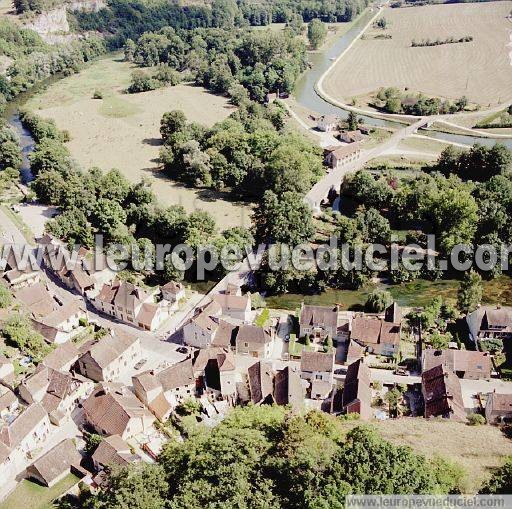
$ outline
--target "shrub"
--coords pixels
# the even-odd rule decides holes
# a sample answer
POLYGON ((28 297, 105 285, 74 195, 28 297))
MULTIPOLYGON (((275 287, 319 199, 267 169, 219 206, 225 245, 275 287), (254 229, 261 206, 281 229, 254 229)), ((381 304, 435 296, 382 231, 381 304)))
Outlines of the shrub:
POLYGON ((10 306, 12 302, 12 295, 10 291, 5 287, 4 286, 0 286, 0 308, 6 308, 10 306))
POLYGON ((484 416, 480 414, 473 413, 468 415, 467 420, 469 425, 472 426, 482 425, 486 424, 486 420, 484 416))
POLYGON ((93 99, 103 99, 103 92, 98 90, 95 90, 93 94, 93 99))

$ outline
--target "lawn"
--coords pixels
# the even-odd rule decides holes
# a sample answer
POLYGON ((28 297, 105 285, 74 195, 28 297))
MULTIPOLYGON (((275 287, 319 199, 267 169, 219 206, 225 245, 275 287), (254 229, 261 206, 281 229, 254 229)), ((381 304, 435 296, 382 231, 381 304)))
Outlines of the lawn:
POLYGON ((387 21, 387 29, 381 32, 391 39, 374 39, 377 30, 371 28, 366 38, 357 42, 327 77, 324 83, 324 90, 332 97, 350 102, 352 97, 365 97, 383 87, 394 86, 414 92, 422 92, 427 95, 455 99, 465 95, 470 101, 486 107, 504 103, 511 99, 512 68, 508 48, 510 41, 510 23, 506 18, 512 8, 512 1, 440 5, 429 5, 410 8, 386 8, 382 14, 387 21), (468 35, 475 39, 470 43, 448 44, 430 47, 411 47, 411 40, 459 38, 468 35))
POLYGON ((0 504, 0 509, 51 509, 53 506, 52 502, 80 480, 77 476, 70 474, 50 488, 45 487, 33 482, 26 480, 21 481, 16 488, 6 500, 0 504))
POLYGON ((268 324, 270 313, 269 309, 268 308, 264 308, 259 315, 255 320, 255 325, 259 327, 264 327, 268 324))
POLYGON ((34 97, 27 103, 27 107, 44 117, 54 119, 60 129, 67 130, 72 138, 68 145, 74 159, 84 168, 96 166, 106 170, 117 167, 130 181, 137 181, 146 176, 153 184, 153 189, 160 202, 166 205, 182 204, 189 213, 197 209, 205 210, 213 215, 221 229, 234 226, 249 226, 251 210, 248 206, 230 201, 226 193, 219 193, 188 188, 173 182, 163 173, 158 163, 160 144, 160 119, 165 112, 177 109, 182 110, 189 120, 209 126, 224 119, 234 111, 226 98, 211 94, 202 88, 183 84, 138 94, 125 94, 134 66, 122 60, 119 53, 95 61, 78 74, 56 81, 43 92, 34 97), (96 91, 101 93, 102 99, 92 99, 96 91))

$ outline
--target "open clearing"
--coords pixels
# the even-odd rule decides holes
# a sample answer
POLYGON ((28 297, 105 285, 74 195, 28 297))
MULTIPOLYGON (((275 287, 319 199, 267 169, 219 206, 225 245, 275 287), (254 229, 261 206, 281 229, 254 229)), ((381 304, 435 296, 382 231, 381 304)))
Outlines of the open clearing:
POLYGON ((48 488, 31 481, 25 479, 21 481, 11 495, 2 503, 0 503, 0 509, 50 509, 54 506, 52 502, 68 490, 79 481, 79 478, 72 474, 67 475, 67 476, 52 487, 48 488))
POLYGON ((381 88, 393 86, 428 95, 454 99, 466 95, 470 101, 489 107, 512 99, 512 63, 509 55, 511 38, 512 23, 507 17, 512 7, 512 1, 497 2, 465 4, 433 5, 393 9, 388 7, 383 12, 388 28, 384 30, 370 29, 363 40, 358 40, 353 47, 337 64, 324 81, 324 91, 334 98, 348 102, 354 97, 366 97, 381 88), (433 47, 411 47, 411 40, 458 38, 466 35, 473 36, 474 40, 468 43, 445 44, 433 47), (391 35, 392 39, 374 39, 377 33, 391 35))
POLYGON ((466 470, 467 476, 465 486, 468 493, 475 493, 493 469, 502 465, 506 456, 512 455, 512 441, 506 437, 498 428, 491 426, 480 426, 476 428, 465 424, 438 420, 427 420, 420 418, 404 418, 397 421, 392 419, 374 424, 384 438, 396 444, 407 445, 428 457, 439 456, 456 462, 466 470))
POLYGON ((68 146, 75 160, 85 168, 96 166, 106 170, 117 167, 131 182, 147 176, 153 183, 153 189, 162 205, 181 204, 190 212, 199 208, 212 214, 220 228, 250 225, 250 207, 223 199, 228 196, 210 191, 191 189, 171 181, 160 169, 157 162, 160 146, 159 121, 165 112, 176 109, 183 110, 189 121, 194 121, 210 126, 226 117, 234 111, 226 99, 209 93, 204 88, 187 85, 181 85, 133 95, 125 94, 133 67, 118 55, 98 60, 78 74, 53 83, 47 90, 29 101, 26 106, 44 117, 54 119, 60 129, 66 130, 72 135, 68 146), (102 100, 91 99, 95 90, 102 91, 102 100))

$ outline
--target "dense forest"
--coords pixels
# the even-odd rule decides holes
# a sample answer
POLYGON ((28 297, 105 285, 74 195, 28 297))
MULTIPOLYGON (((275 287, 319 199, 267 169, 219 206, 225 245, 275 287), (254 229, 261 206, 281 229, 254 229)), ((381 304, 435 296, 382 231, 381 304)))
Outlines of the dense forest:
MULTIPOLYGON (((383 168, 378 172, 363 170, 348 176, 342 187, 343 213, 329 214, 324 218, 337 236, 340 248, 343 244, 364 250, 368 245, 376 243, 390 245, 392 231, 407 232, 401 242, 418 244, 422 247, 427 248, 427 233, 436 234, 436 248, 442 257, 447 257, 456 244, 466 244, 469 258, 477 245, 488 245, 496 248, 498 261, 501 261, 501 245, 512 245, 512 230, 507 219, 512 212, 512 153, 499 144, 489 148, 477 144, 469 152, 450 147, 443 151, 437 162, 424 167, 422 171, 401 175, 383 168)), ((358 289, 368 283, 376 274, 366 268, 347 270, 341 266, 336 270, 301 272, 292 269, 282 270, 271 270, 264 265, 258 274, 263 288, 273 293, 293 292, 302 293, 316 293, 327 287, 346 289, 358 289)), ((312 234, 310 221, 297 221, 293 214, 280 214, 283 204, 267 213, 265 203, 255 214, 256 232, 263 231, 269 237, 279 242, 287 242, 291 239, 303 239, 312 234), (287 221, 292 216, 295 221, 287 221)), ((437 266, 408 271, 403 266, 388 273, 390 282, 398 284, 421 278, 433 280, 448 276, 457 277, 453 272, 441 272, 437 266)), ((500 263, 490 271, 483 271, 481 276, 488 279, 499 276, 502 272, 500 263)), ((339 250, 340 259, 348 255, 339 250)))
POLYGON ((350 21, 368 6, 368 0, 302 0, 298 1, 288 0, 265 1, 243 0, 238 3, 234 0, 214 0, 210 6, 192 5, 183 7, 177 2, 166 0, 157 0, 153 2, 147 2, 143 0, 109 0, 107 8, 95 13, 75 12, 76 26, 79 30, 94 30, 110 35, 109 44, 113 47, 121 47, 128 38, 135 39, 146 32, 156 31, 168 26, 176 29, 211 28, 230 28, 250 25, 263 26, 275 22, 287 22, 296 14, 301 15, 306 22, 314 18, 319 18, 327 22, 350 21))
POLYGON ((73 41, 67 44, 52 46, 45 43, 37 33, 31 30, 22 28, 10 20, 2 19, 0 23, 0 54, 12 60, 5 75, 0 75, 0 106, 20 93, 56 74, 66 75, 78 72, 85 63, 105 52, 107 48, 102 38, 92 36, 85 39, 73 41))
POLYGON ((465 473, 460 466, 439 457, 428 459, 408 447, 392 445, 367 426, 345 426, 342 420, 316 411, 296 416, 284 407, 270 406, 251 406, 232 410, 220 424, 210 430, 193 423, 194 415, 183 430, 186 438, 183 442, 171 441, 164 446, 156 464, 138 464, 112 471, 103 490, 94 496, 84 489, 79 500, 67 499, 60 503, 60 508, 109 509, 128 507, 135 509, 201 509, 206 507, 287 509, 344 508, 347 494, 436 494, 459 493, 465 473))
POLYGON ((280 33, 253 31, 241 29, 209 29, 177 30, 168 27, 156 32, 148 32, 141 36, 135 44, 130 38, 125 45, 125 57, 146 68, 162 63, 178 71, 187 71, 192 74, 198 84, 202 85, 216 93, 234 95, 230 92, 236 84, 241 84, 247 89, 252 99, 263 102, 268 92, 277 90, 290 94, 299 75, 307 66, 306 49, 304 42, 292 33, 287 31, 280 33))

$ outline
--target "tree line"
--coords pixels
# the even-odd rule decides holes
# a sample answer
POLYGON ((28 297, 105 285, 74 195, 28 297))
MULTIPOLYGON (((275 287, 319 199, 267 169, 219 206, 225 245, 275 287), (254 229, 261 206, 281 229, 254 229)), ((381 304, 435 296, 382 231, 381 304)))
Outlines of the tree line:
POLYGON ((345 427, 342 420, 317 411, 297 415, 282 407, 264 405, 233 409, 220 424, 213 428, 192 427, 182 442, 172 440, 165 444, 155 464, 141 463, 122 468, 112 468, 107 475, 106 485, 95 495, 84 488, 78 500, 70 497, 61 502, 60 508, 109 509, 128 507, 135 509, 201 509, 205 507, 231 507, 285 509, 345 507, 345 497, 350 494, 445 494, 462 492, 466 472, 459 465, 438 456, 428 459, 405 446, 394 445, 382 438, 372 427, 361 425, 345 427))
MULTIPOLYGON (((501 244, 512 245, 512 230, 507 219, 512 212, 512 155, 502 144, 491 147, 476 145, 467 152, 450 147, 444 150, 436 162, 415 175, 400 176, 394 172, 374 173, 365 169, 347 177, 342 188, 342 203, 346 204, 342 214, 333 214, 327 218, 339 243, 349 245, 351 260, 356 246, 364 249, 371 244, 390 245, 392 230, 408 231, 404 243, 415 243, 427 249, 426 234, 436 233, 436 249, 444 256, 448 255, 456 244, 465 244, 469 246, 490 245, 496 247, 499 262, 501 244)), ((294 292, 299 293, 318 293, 327 287, 343 289, 358 289, 368 283, 376 274, 363 265, 363 270, 347 270, 340 265, 336 270, 300 272, 293 269, 271 270, 267 264, 257 274, 262 288, 272 293, 294 292)), ((314 231, 311 221, 287 221, 294 216, 294 210, 287 210, 284 204, 275 203, 271 213, 266 214, 265 202, 255 215, 256 232, 259 224, 265 232, 275 224, 275 236, 280 242, 297 241, 303 242, 312 238, 314 231)), ((391 282, 397 284, 408 282, 418 278, 434 280, 444 277, 461 277, 452 271, 444 274, 437 266, 408 271, 402 266, 386 273, 391 282)), ((502 272, 499 263, 492 271, 481 273, 484 278, 498 277, 502 272)), ((481 287, 481 276, 477 273, 471 283, 472 288, 481 287)), ((461 300, 463 308, 475 307, 465 298, 461 300)), ((347 256, 340 250, 337 257, 347 256)), ((283 254, 277 253, 277 259, 283 254)))
POLYGON ((455 101, 443 100, 439 98, 433 98, 427 97, 421 94, 414 95, 402 93, 400 90, 394 87, 380 89, 377 94, 374 106, 386 112, 394 114, 403 114, 421 116, 454 113, 464 111, 467 107, 469 102, 467 97, 463 96, 455 101))
POLYGON ((177 29, 212 28, 224 28, 228 29, 245 26, 266 26, 273 22, 287 23, 297 14, 306 22, 318 18, 325 22, 351 21, 369 5, 368 0, 305 0, 295 1, 289 0, 265 1, 253 0, 213 0, 210 5, 181 5, 163 0, 148 2, 141 0, 109 0, 108 7, 96 12, 74 12, 75 24, 81 31, 99 31, 108 36, 109 46, 113 48, 122 47, 127 39, 136 39, 146 32, 157 31, 166 26, 177 29))
MULTIPOLYGON (((22 117, 24 123, 33 133, 37 141, 36 147, 30 158, 32 171, 36 177, 31 186, 41 203, 58 206, 61 214, 47 223, 47 231, 71 245, 79 244, 88 247, 95 247, 94 237, 96 233, 104 234, 106 245, 114 243, 124 245, 129 249, 136 244, 141 253, 148 252, 154 257, 154 245, 167 243, 173 246, 184 243, 195 249, 199 246, 211 246, 219 251, 228 243, 244 248, 253 242, 250 231, 240 227, 232 228, 219 232, 214 219, 205 211, 198 211, 188 214, 182 206, 176 205, 165 207, 158 203, 149 183, 145 180, 132 184, 116 169, 104 173, 96 167, 84 172, 74 163, 64 142, 66 136, 59 132, 52 123, 25 112, 22 117)), ((148 281, 160 282, 193 277, 195 266, 186 274, 179 271, 169 256, 160 272, 145 274, 148 281)), ((219 273, 211 276, 218 277, 223 274, 219 273)), ((138 270, 135 266, 129 269, 138 270)))
POLYGON ((85 63, 105 52, 107 48, 102 38, 94 36, 64 44, 53 46, 46 44, 36 32, 28 29, 21 28, 9 20, 0 20, 0 53, 14 60, 7 69, 5 76, 0 74, 0 108, 5 105, 5 101, 11 100, 21 93, 55 75, 68 75, 79 71, 85 63))
POLYGON ((267 93, 278 91, 291 94, 296 80, 307 64, 305 43, 288 30, 281 33, 253 31, 242 29, 201 28, 189 30, 175 29, 167 27, 155 32, 146 32, 134 42, 130 38, 125 44, 125 58, 143 67, 149 67, 164 64, 177 71, 187 71, 199 85, 204 86, 215 93, 230 95, 239 83, 246 88, 251 98, 260 102, 264 101, 267 93))
POLYGON ((436 40, 424 39, 420 41, 412 40, 411 43, 411 47, 432 47, 441 45, 461 43, 472 42, 473 40, 473 36, 464 36, 459 38, 455 38, 452 36, 442 40, 438 38, 436 40))

